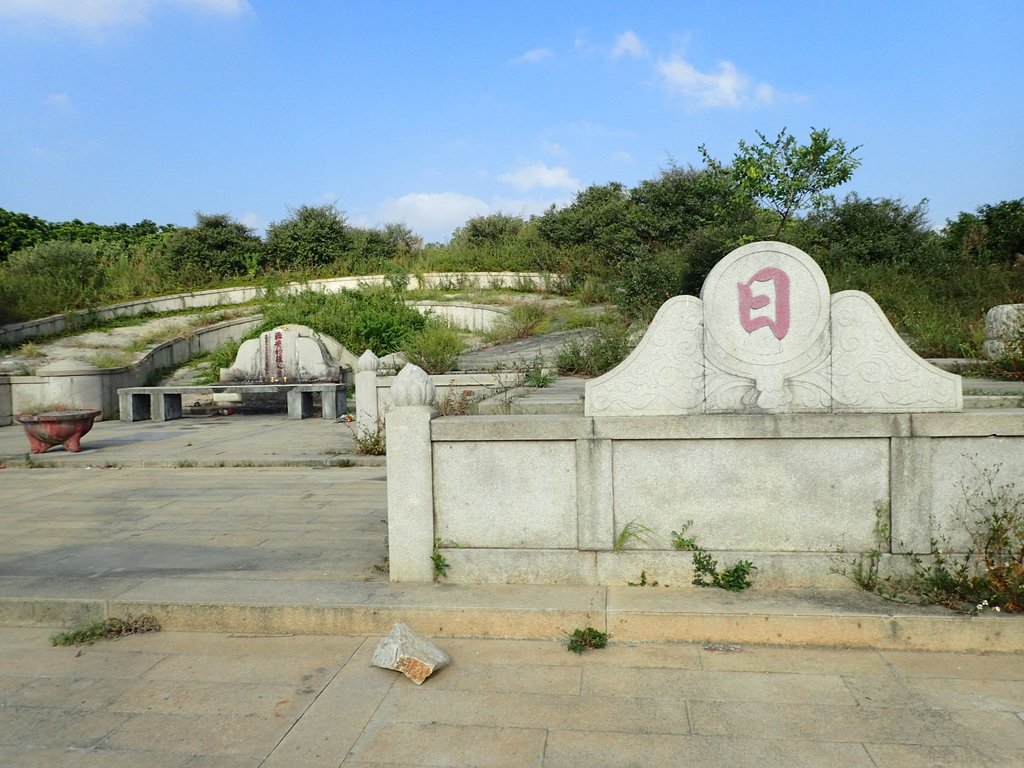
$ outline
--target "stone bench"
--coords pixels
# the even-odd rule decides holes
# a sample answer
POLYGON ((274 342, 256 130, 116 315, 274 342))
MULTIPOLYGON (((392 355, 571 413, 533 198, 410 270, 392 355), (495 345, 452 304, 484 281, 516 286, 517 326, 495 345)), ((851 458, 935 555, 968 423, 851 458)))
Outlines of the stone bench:
POLYGON ((313 411, 313 394, 321 395, 323 419, 334 420, 345 414, 347 406, 346 383, 331 383, 223 384, 198 386, 135 387, 118 389, 120 421, 133 422, 146 420, 164 421, 182 418, 182 395, 224 394, 263 394, 286 393, 288 419, 302 419, 310 417, 313 411))

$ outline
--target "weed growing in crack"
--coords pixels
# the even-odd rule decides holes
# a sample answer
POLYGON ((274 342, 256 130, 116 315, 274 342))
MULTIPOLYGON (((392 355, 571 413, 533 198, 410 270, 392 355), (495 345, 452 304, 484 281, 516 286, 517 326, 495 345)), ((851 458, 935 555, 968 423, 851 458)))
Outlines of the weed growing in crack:
POLYGON ((600 631, 588 625, 585 629, 576 628, 570 636, 568 644, 568 650, 577 654, 582 654, 585 650, 606 648, 608 640, 608 634, 600 631))
POLYGON ((57 634, 51 637, 51 643, 55 646, 65 646, 91 644, 101 639, 115 639, 130 635, 159 631, 160 627, 159 621, 153 616, 148 614, 142 614, 134 617, 129 613, 126 619, 112 618, 92 622, 57 634))

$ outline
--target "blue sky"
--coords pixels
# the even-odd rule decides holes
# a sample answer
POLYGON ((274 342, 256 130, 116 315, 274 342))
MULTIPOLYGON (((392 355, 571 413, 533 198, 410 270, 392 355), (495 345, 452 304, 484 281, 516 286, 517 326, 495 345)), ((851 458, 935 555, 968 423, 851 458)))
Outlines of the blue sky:
POLYGON ((403 221, 428 241, 444 242, 469 217, 496 212, 527 216, 570 201, 578 189, 617 180, 629 186, 656 175, 669 163, 700 165, 699 144, 727 162, 740 140, 755 141, 757 129, 773 137, 783 127, 804 141, 813 126, 861 147, 862 164, 844 191, 916 203, 928 197, 931 223, 938 227, 961 211, 1024 196, 1024 2, 918 2, 652 2, 376 0, 0 0, 0 207, 56 221, 77 218, 108 224, 143 220, 191 226, 196 212, 230 214, 259 230, 303 204, 334 203, 358 227, 403 221))

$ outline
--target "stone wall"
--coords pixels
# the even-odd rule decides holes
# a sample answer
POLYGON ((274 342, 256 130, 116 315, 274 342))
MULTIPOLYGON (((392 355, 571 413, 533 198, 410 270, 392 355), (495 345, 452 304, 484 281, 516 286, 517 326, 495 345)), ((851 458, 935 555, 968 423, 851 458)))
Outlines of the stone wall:
MULTIPOLYGON (((373 434, 384 421, 392 406, 392 388, 397 376, 382 372, 380 360, 368 349, 357 363, 355 377, 355 405, 357 428, 361 434, 373 434)), ((517 372, 496 372, 492 373, 457 373, 437 374, 430 377, 439 403, 449 397, 458 398, 463 392, 469 392, 474 397, 485 397, 518 384, 521 378, 517 372)))
POLYGON ((663 305, 635 350, 614 370, 586 384, 584 416, 538 416, 433 418, 434 386, 418 368, 400 373, 402 395, 387 414, 390 560, 392 581, 427 581, 433 577, 431 554, 437 541, 449 566, 448 580, 466 582, 620 584, 648 579, 679 586, 692 582, 692 554, 673 548, 673 530, 729 562, 747 558, 757 566, 757 582, 763 586, 836 587, 850 584, 834 572, 842 560, 879 549, 892 567, 929 552, 933 538, 962 553, 969 546, 956 508, 979 469, 1002 463, 1005 481, 1024 475, 1024 410, 962 412, 962 380, 923 361, 905 345, 871 297, 855 290, 831 295, 823 272, 804 252, 783 243, 762 242, 742 246, 721 260, 707 277, 700 297, 678 296, 663 305), (878 529, 892 531, 886 541, 878 541, 878 529), (640 536, 623 537, 632 525, 640 536))
POLYGON ((968 548, 964 530, 957 518, 962 482, 971 483, 976 469, 1001 463, 1004 481, 1024 476, 1024 411, 935 414, 813 414, 652 417, 433 417, 429 407, 389 411, 389 505, 392 579, 426 581, 432 578, 430 554, 437 539, 450 566, 447 581, 470 583, 553 583, 620 584, 638 580, 642 571, 664 584, 688 585, 692 577, 691 554, 673 550, 671 533, 694 521, 687 534, 728 563, 745 557, 758 565, 757 583, 763 586, 842 587, 851 583, 832 572, 839 552, 866 553, 877 547, 876 516, 880 509, 893 534, 880 548, 896 560, 929 551, 932 537, 947 537, 956 552, 968 548), (651 531, 615 552, 616 536, 633 520, 651 531), (412 506, 421 511, 413 528, 397 524, 412 506))
POLYGON ((39 369, 35 376, 9 376, 9 388, 0 387, 0 416, 7 410, 15 415, 44 403, 69 403, 78 407, 102 410, 101 420, 112 418, 118 411, 118 388, 143 386, 154 372, 181 365, 194 357, 210 351, 229 339, 239 338, 260 322, 261 316, 247 318, 237 318, 212 325, 194 329, 187 338, 183 337, 157 345, 133 366, 110 368, 99 368, 83 361, 63 361, 39 369))

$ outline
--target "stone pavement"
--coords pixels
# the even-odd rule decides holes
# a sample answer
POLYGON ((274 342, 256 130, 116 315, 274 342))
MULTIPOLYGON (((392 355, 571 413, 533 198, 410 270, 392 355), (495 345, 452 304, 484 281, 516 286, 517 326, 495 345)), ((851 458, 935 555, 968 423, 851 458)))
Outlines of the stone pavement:
POLYGON ((1018 655, 932 654, 921 652, 616 643, 577 657, 556 641, 449 639, 436 641, 454 660, 419 687, 398 673, 373 667, 369 661, 378 637, 159 632, 76 648, 50 648, 48 629, 0 627, 0 763, 15 768, 146 766, 150 768, 304 768, 316 766, 565 766, 709 766, 812 768, 1017 767, 1024 764, 1024 658, 1018 655))
POLYGON ((58 448, 30 460, 20 427, 0 428, 0 615, 0 766, 186 766, 497 765, 1020 766, 1024 761, 1024 635, 1018 616, 965 617, 883 602, 861 592, 728 594, 717 590, 576 586, 389 584, 386 580, 386 482, 382 461, 352 467, 352 430, 344 423, 265 416, 196 417, 162 424, 98 422, 76 455, 58 448), (368 663, 374 645, 395 621, 406 621, 451 653, 454 663, 421 686, 368 663), (49 647, 52 632, 84 620, 146 612, 158 615, 166 631, 77 649, 49 647), (577 657, 565 651, 564 636, 585 625, 611 632, 611 647, 577 657))

